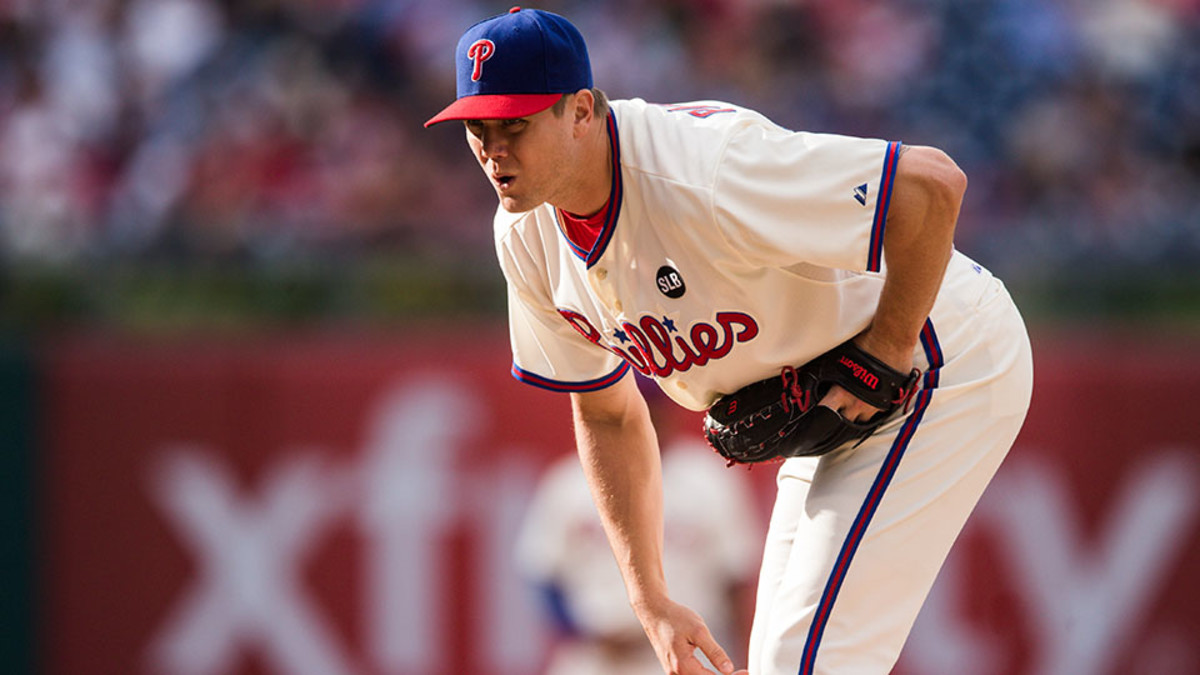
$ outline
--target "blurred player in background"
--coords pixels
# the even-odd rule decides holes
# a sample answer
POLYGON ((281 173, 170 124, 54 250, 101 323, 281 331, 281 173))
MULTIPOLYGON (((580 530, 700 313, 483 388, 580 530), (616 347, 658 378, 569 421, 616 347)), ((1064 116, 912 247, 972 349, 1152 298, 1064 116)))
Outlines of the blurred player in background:
MULTIPOLYGON (((572 452, 556 460, 544 474, 525 519, 517 545, 518 567, 542 596, 547 615, 560 635, 544 675, 659 675, 663 670, 626 597, 624 586, 577 456, 572 452)), ((680 429, 669 401, 654 384, 639 376, 638 383, 648 403, 662 449, 664 508, 664 564, 674 596, 706 617, 716 638, 730 645, 745 645, 753 603, 752 592, 760 554, 761 519, 755 510, 745 472, 726 470, 701 438, 695 425, 680 429)))

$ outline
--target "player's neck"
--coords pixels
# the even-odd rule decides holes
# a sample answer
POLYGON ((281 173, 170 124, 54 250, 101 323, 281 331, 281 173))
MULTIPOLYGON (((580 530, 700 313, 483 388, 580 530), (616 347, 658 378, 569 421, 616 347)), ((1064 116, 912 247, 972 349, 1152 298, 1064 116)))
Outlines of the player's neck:
POLYGON ((590 131, 575 169, 576 175, 573 187, 561 203, 554 203, 557 207, 569 213, 584 217, 593 215, 605 207, 608 201, 612 183, 612 161, 607 118, 598 118, 590 131))

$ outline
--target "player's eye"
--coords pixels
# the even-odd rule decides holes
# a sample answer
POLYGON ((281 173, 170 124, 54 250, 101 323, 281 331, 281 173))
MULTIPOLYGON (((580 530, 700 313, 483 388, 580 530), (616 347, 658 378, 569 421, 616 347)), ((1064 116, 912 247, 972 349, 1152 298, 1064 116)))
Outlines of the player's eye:
POLYGON ((477 120, 465 120, 464 125, 469 134, 479 138, 483 132, 483 126, 481 121, 477 120))
POLYGON ((510 131, 517 131, 523 128, 528 121, 522 118, 518 118, 516 119, 511 119, 503 120, 502 125, 503 123, 504 128, 510 131))

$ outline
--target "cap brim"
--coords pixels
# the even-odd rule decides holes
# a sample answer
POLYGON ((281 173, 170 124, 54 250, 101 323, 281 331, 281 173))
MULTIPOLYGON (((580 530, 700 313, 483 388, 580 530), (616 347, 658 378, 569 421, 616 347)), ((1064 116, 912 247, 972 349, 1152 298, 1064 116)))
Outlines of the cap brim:
POLYGON ((545 110, 555 104, 564 94, 558 93, 548 94, 478 95, 460 98, 425 123, 425 128, 444 121, 479 119, 511 119, 529 116, 545 110))

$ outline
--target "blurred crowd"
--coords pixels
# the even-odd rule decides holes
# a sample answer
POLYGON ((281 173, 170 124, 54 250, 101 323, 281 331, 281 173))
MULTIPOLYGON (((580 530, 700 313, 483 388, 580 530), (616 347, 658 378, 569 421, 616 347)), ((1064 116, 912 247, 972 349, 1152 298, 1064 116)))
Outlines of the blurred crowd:
MULTIPOLYGON (((447 254, 471 266, 490 260, 494 197, 452 124, 426 131, 421 123, 454 97, 452 48, 463 28, 510 5, 480 0, 0 0, 0 259, 69 265, 111 261, 214 260, 255 263, 315 258, 355 260, 378 253, 418 256, 447 254)), ((1152 270, 1200 262, 1200 0, 546 0, 533 6, 562 13, 577 23, 589 41, 596 81, 612 98, 640 97, 657 102, 718 98, 750 106, 790 128, 876 136, 945 148, 971 177, 959 246, 1007 275, 1037 275, 1071 266, 1094 272, 1108 264, 1152 270)))

